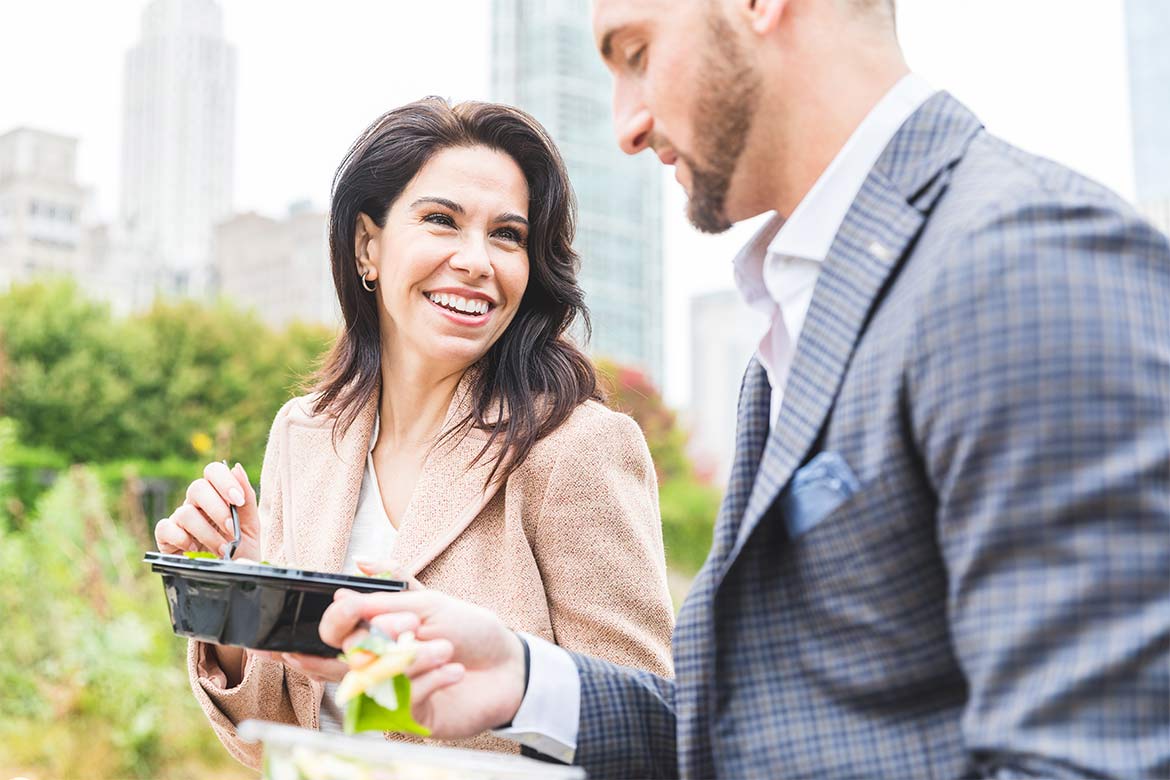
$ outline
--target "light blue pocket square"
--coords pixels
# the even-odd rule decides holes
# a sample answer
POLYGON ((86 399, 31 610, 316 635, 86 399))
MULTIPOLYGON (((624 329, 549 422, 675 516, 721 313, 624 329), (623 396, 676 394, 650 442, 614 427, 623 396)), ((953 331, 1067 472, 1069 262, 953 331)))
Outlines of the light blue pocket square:
POLYGON ((809 531, 824 519, 860 489, 860 483, 844 459, 836 452, 826 451, 819 454, 795 473, 789 486, 781 498, 780 507, 790 537, 794 539, 809 531))

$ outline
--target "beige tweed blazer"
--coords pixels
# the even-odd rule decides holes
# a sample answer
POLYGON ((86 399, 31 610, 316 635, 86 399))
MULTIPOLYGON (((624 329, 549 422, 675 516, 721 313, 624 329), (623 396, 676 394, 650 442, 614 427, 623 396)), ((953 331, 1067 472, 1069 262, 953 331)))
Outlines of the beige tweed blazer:
MULTIPOLYGON (((491 462, 468 466, 487 438, 474 429, 431 451, 400 525, 390 569, 394 574, 494 610, 510 627, 610 661, 670 676, 673 612, 667 585, 655 473, 644 437, 633 419, 591 401, 581 404, 561 426, 535 445, 524 463, 502 484, 484 485, 491 462)), ((264 559, 310 570, 339 572, 347 550, 377 408, 376 392, 334 447, 331 417, 312 414, 310 396, 291 400, 278 412, 270 432, 260 483, 261 546, 264 559)), ((188 652, 188 669, 195 695, 221 741, 240 762, 257 769, 261 749, 237 738, 236 724, 254 717, 317 729, 323 685, 281 664, 249 655, 242 682, 226 691, 213 679, 219 672, 203 643, 192 641, 188 652)), ((462 418, 469 406, 465 380, 451 405, 444 428, 462 418)), ((514 744, 483 734, 463 745, 515 752, 514 744)))

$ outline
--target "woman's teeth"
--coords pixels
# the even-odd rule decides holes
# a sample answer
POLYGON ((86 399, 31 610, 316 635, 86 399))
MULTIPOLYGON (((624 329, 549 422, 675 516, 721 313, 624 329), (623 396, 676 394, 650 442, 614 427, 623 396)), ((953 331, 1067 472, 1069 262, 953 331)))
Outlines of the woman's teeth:
POLYGON ((489 303, 481 299, 468 299, 455 295, 444 293, 428 293, 427 296, 433 303, 461 313, 476 315, 486 314, 490 307, 489 303))

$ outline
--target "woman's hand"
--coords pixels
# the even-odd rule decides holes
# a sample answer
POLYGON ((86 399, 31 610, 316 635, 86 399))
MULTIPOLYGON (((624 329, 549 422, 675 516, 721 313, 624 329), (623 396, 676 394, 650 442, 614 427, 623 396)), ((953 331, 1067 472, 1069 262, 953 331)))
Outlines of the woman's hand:
POLYGON ((259 533, 260 529, 256 495, 242 466, 238 463, 231 469, 221 462, 211 462, 204 468, 204 477, 193 482, 188 487, 184 504, 177 508, 170 517, 159 521, 155 529, 155 539, 160 552, 173 554, 191 551, 206 551, 222 557, 225 545, 233 539, 231 507, 236 505, 241 528, 241 542, 233 557, 259 561, 260 557, 259 533))
POLYGON ((364 622, 369 622, 393 638, 405 631, 413 631, 418 642, 415 659, 405 673, 411 680, 411 707, 414 718, 442 739, 469 737, 512 721, 523 699, 525 683, 524 652, 520 638, 492 612, 434 591, 406 591, 399 593, 360 594, 340 589, 321 619, 320 635, 327 644, 349 648, 365 634, 364 622))
POLYGON ((319 682, 326 682, 339 683, 348 671, 349 667, 346 663, 335 658, 326 658, 307 654, 258 651, 248 651, 254 655, 281 663, 294 670, 302 673, 319 682))

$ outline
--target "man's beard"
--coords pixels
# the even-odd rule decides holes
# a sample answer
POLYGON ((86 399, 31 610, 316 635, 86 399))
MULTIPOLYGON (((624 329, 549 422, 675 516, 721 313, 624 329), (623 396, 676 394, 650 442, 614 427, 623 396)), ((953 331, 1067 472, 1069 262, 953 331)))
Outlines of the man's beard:
POLYGON ((688 219, 698 230, 708 233, 722 233, 733 225, 726 215, 726 196, 739 158, 743 151, 755 112, 760 90, 760 78, 747 61, 735 37, 735 33, 718 10, 713 10, 709 22, 710 37, 698 77, 698 97, 693 118, 697 152, 694 157, 678 152, 678 157, 690 170, 692 179, 687 208, 688 219))

